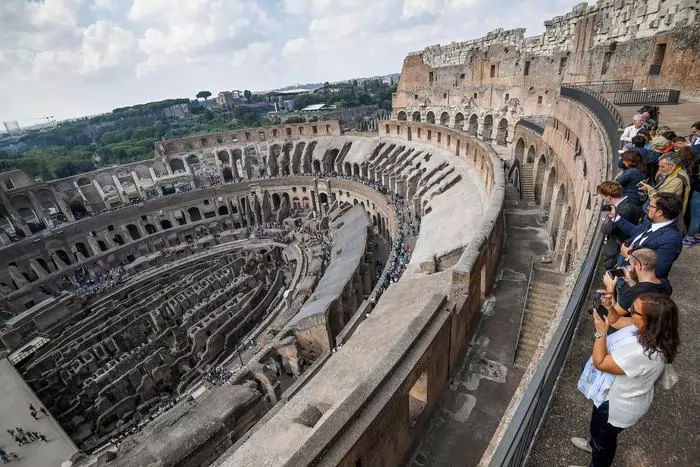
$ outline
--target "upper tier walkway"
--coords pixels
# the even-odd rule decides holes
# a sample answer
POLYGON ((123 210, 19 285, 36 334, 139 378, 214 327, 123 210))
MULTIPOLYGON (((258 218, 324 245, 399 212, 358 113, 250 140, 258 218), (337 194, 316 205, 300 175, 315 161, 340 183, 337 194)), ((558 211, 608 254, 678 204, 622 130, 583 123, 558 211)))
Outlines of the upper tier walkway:
MULTIPOLYGON (((700 247, 694 247, 683 251, 671 270, 670 278, 674 291, 672 297, 680 307, 680 327, 682 344, 677 359, 673 364, 680 378, 679 383, 671 390, 657 389, 651 409, 636 425, 622 432, 618 440, 618 448, 614 466, 635 467, 683 466, 700 465, 700 302, 698 298, 700 287, 700 276, 697 271, 700 260, 700 247)), ((583 312, 580 323, 546 418, 535 442, 527 465, 531 467, 548 466, 588 465, 590 455, 576 449, 570 442, 570 438, 576 436, 587 436, 592 406, 577 389, 577 382, 581 372, 580 364, 591 355, 593 340, 593 328, 590 315, 583 312)), ((602 270, 597 273, 594 288, 602 287, 602 270)))
MULTIPOLYGON (((674 130, 677 135, 687 137, 690 132, 690 126, 696 121, 700 120, 700 102, 692 102, 681 98, 678 105, 660 105, 660 124, 664 126, 668 126, 674 130)), ((626 125, 631 124, 633 115, 637 113, 638 109, 642 106, 615 106, 626 125)))

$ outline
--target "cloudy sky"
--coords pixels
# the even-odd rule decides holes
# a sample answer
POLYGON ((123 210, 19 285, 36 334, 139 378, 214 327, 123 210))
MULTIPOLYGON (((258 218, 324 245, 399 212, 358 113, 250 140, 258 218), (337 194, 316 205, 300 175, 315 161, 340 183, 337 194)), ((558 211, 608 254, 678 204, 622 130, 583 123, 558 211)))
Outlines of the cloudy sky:
POLYGON ((543 21, 568 11, 578 0, 137 0, 0 0, 0 120, 19 120, 24 124, 39 123, 38 117, 53 115, 58 119, 104 112, 113 108, 166 98, 193 97, 200 90, 218 91, 232 89, 263 90, 297 83, 330 81, 398 72, 406 53, 432 44, 476 38, 495 28, 527 27, 529 36, 543 32, 543 21))

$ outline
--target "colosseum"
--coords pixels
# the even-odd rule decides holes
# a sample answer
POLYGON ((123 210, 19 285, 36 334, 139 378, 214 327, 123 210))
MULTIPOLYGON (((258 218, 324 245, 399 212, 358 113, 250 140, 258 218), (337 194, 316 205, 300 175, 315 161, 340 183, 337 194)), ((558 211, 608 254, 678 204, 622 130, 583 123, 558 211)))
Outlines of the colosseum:
POLYGON ((101 169, 59 180, 38 183, 19 170, 0 173, 0 345, 4 399, 0 406, 1 420, 17 420, 28 402, 47 409, 44 429, 54 440, 43 452, 26 452, 27 465, 123 466, 450 465, 430 443, 443 426, 462 425, 479 415, 467 437, 454 440, 465 445, 464 465, 522 465, 546 408, 592 282, 602 241, 596 186, 613 174, 625 109, 624 104, 672 104, 699 97, 697 5, 679 0, 639 2, 600 0, 596 5, 580 4, 565 15, 546 21, 544 34, 526 38, 524 29, 496 30, 480 39, 426 47, 405 57, 391 119, 379 121, 377 132, 346 132, 338 121, 272 126, 157 142, 152 160, 101 169))

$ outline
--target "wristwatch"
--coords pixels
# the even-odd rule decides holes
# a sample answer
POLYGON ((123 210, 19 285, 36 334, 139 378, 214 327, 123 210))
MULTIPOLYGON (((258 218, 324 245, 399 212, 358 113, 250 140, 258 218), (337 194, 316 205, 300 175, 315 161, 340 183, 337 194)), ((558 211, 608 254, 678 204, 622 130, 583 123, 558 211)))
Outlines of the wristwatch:
POLYGON ((602 334, 596 330, 594 333, 594 337, 597 339, 603 337, 603 334, 602 334))

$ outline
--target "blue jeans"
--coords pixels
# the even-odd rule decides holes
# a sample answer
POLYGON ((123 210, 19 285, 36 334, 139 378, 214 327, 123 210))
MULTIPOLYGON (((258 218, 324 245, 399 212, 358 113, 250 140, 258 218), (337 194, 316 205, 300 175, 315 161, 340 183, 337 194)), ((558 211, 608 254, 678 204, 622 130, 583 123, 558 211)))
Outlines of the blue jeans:
POLYGON ((609 413, 609 402, 606 401, 597 408, 594 405, 590 425, 590 443, 592 450, 592 458, 589 467, 610 467, 613 461, 617 445, 617 435, 624 430, 621 428, 615 427, 608 423, 609 413))
POLYGON ((689 204, 691 219, 690 225, 687 234, 688 237, 692 237, 697 235, 700 229, 700 192, 694 191, 690 200, 689 204))

